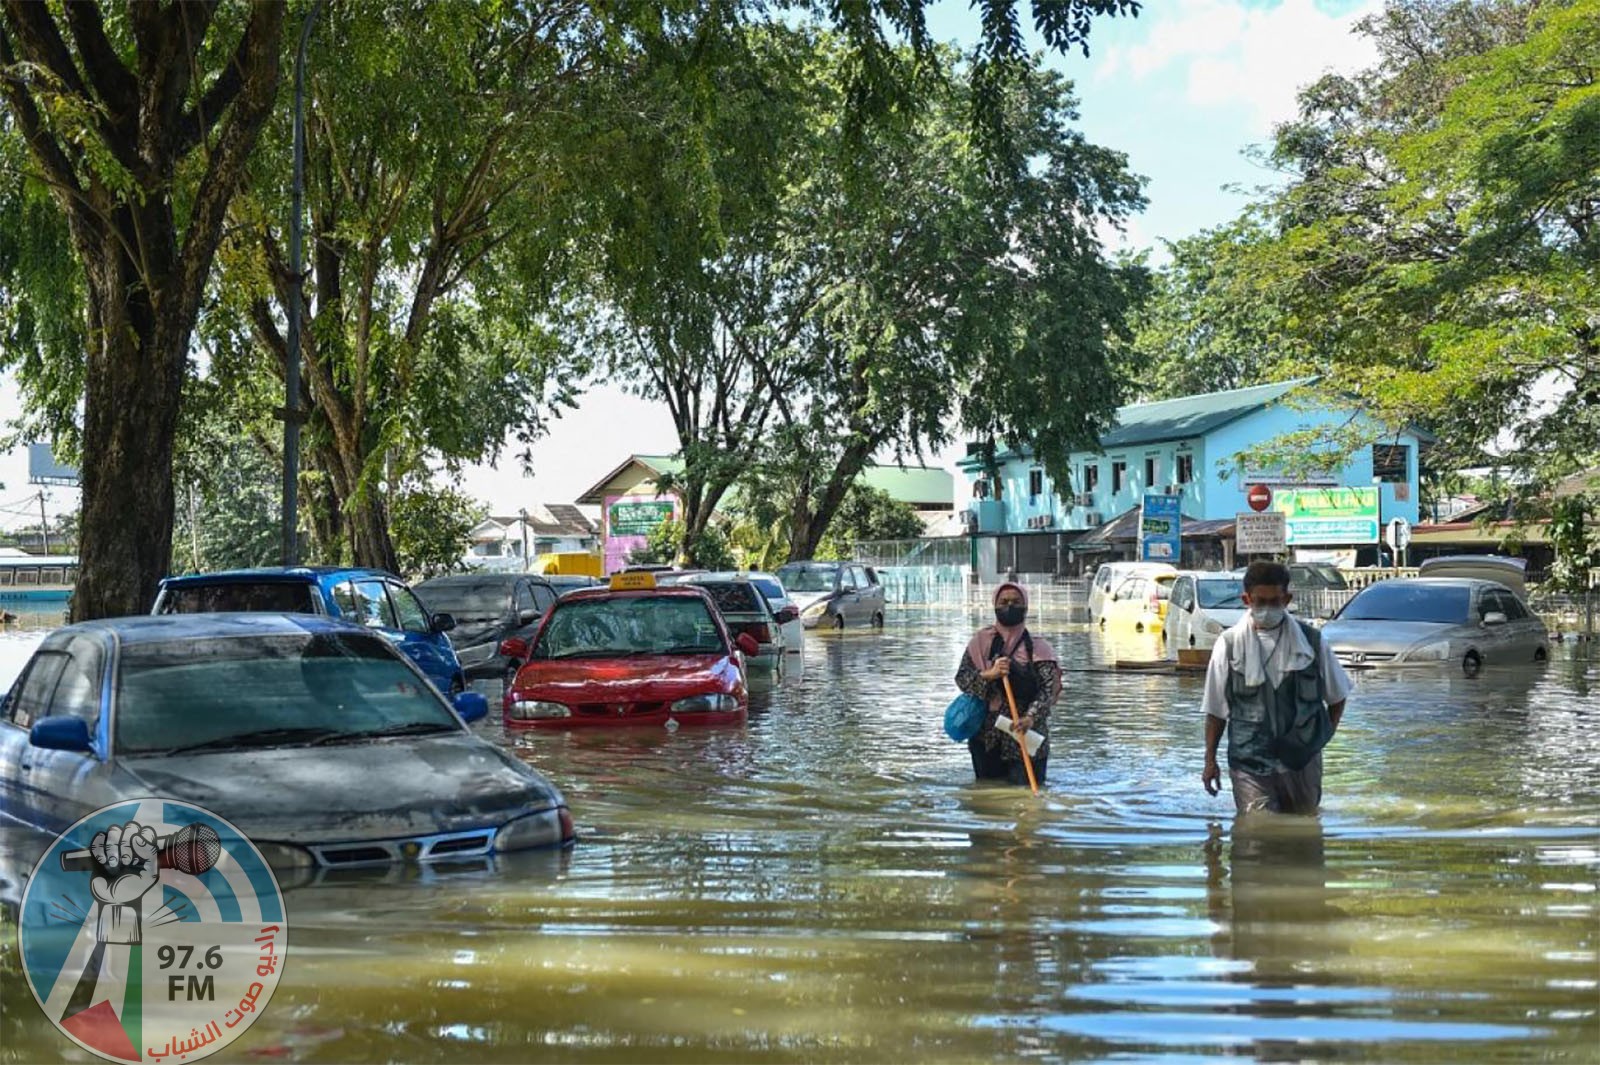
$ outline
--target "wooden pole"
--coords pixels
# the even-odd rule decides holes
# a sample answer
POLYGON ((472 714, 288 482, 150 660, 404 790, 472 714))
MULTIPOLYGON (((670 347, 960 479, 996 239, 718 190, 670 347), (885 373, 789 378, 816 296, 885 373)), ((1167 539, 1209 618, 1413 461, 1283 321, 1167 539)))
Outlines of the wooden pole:
POLYGON ((1023 763, 1032 793, 1036 795, 1039 790, 1030 755, 1027 747, 1025 735, 1019 726, 1020 718, 1008 676, 1003 676, 1002 680, 1014 728, 1013 734, 1020 747, 1023 763))

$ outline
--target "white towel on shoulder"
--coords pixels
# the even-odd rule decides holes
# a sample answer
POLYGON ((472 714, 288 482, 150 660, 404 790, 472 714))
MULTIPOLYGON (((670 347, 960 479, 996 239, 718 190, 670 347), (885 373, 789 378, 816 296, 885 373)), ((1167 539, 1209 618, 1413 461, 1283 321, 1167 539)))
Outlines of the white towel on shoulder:
POLYGON ((1302 627, 1292 616, 1285 619, 1284 625, 1267 636, 1272 645, 1270 652, 1264 647, 1265 641, 1255 629, 1248 611, 1225 635, 1230 650, 1230 669, 1243 676, 1246 685, 1254 687, 1270 681, 1275 687, 1287 673, 1304 669, 1314 661, 1314 654, 1302 627))

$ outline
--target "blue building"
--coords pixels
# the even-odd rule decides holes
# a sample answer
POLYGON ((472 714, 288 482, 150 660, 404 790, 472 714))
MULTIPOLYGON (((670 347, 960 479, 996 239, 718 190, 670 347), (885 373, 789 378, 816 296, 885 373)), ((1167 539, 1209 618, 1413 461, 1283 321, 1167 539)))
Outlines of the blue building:
MULTIPOLYGON (((1034 455, 1004 450, 997 455, 998 479, 987 472, 976 444, 960 464, 973 497, 966 518, 971 535, 997 539, 994 570, 1057 574, 1081 571, 1088 558, 1133 557, 1137 544, 1137 512, 1146 491, 1166 492, 1181 497, 1187 565, 1231 565, 1232 521, 1247 508, 1246 493, 1254 483, 1296 490, 1318 487, 1376 490, 1378 512, 1385 523, 1399 516, 1414 524, 1418 520, 1420 436, 1415 432, 1393 433, 1347 408, 1306 409, 1292 401, 1292 394, 1310 382, 1302 380, 1122 407, 1098 449, 1067 455, 1070 483, 1054 484, 1034 455), (1259 470, 1243 456, 1287 434, 1305 430, 1347 434, 1353 429, 1367 443, 1347 456, 1334 454, 1314 473, 1259 470)), ((1353 564, 1364 548, 1368 558, 1377 550, 1370 538, 1347 544, 1317 543, 1319 553, 1344 553, 1353 564)), ((979 570, 989 570, 980 542, 979 570)))

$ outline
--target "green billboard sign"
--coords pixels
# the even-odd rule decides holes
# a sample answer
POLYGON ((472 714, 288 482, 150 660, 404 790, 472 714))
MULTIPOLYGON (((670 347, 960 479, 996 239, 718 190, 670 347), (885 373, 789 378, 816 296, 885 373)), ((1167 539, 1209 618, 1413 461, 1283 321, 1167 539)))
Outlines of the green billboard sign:
POLYGON ((610 504, 608 522, 608 535, 613 536, 648 536, 660 525, 672 519, 674 507, 673 502, 644 500, 640 501, 617 501, 610 504))
POLYGON ((1272 509, 1285 513, 1288 546, 1344 545, 1377 542, 1380 534, 1380 500, 1378 486, 1280 489, 1273 492, 1272 509))

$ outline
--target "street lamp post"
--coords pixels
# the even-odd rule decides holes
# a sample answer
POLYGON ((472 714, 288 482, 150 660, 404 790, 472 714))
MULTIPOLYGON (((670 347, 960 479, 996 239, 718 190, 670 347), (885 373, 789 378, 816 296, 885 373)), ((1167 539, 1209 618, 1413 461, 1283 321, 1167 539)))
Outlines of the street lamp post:
POLYGON ((285 567, 298 564, 297 489, 300 426, 304 416, 298 404, 300 386, 301 330, 303 303, 302 243, 305 136, 304 121, 304 70, 309 39, 322 1, 315 0, 304 21, 296 55, 292 141, 293 165, 289 235, 289 305, 286 310, 287 321, 285 371, 286 400, 284 410, 284 461, 282 495, 282 560, 285 567))

